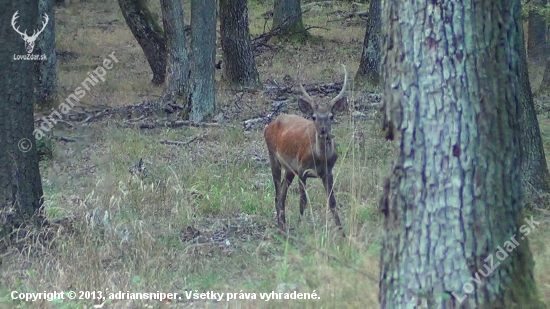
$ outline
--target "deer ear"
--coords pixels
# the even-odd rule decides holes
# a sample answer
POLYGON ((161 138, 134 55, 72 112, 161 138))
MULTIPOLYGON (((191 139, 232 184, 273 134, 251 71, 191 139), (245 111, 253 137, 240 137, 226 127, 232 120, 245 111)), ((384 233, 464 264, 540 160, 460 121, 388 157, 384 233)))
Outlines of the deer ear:
POLYGON ((347 97, 345 96, 333 103, 331 110, 332 113, 336 113, 345 111, 347 108, 347 97))
POLYGON ((310 102, 302 98, 299 98, 299 108, 304 114, 308 115, 312 115, 314 112, 314 110, 310 102))

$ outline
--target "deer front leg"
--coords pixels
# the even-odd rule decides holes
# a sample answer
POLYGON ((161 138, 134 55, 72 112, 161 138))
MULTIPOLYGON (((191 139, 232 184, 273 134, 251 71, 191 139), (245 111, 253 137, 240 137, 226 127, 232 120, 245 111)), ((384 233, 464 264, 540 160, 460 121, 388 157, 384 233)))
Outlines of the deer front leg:
POLYGON ((333 176, 331 171, 330 171, 322 178, 325 190, 328 197, 330 210, 334 218, 336 225, 342 233, 345 238, 345 233, 344 233, 336 207, 336 201, 335 194, 333 188, 333 176))

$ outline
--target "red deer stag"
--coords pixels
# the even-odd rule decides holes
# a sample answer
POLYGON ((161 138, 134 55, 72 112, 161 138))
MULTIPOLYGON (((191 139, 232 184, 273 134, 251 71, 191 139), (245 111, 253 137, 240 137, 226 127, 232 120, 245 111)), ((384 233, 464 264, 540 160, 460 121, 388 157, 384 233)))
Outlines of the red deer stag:
POLYGON ((307 178, 321 178, 328 198, 330 210, 339 229, 345 235, 336 208, 336 199, 333 190, 333 177, 332 170, 338 158, 336 147, 331 131, 334 114, 345 110, 347 105, 347 96, 344 95, 347 82, 347 69, 342 65, 345 74, 342 89, 338 95, 326 106, 320 106, 316 101, 312 99, 301 84, 300 87, 304 97, 299 99, 299 107, 301 111, 311 117, 312 121, 296 115, 283 114, 279 116, 265 128, 264 135, 269 154, 271 168, 275 189, 275 203, 279 228, 284 230, 285 224, 285 204, 288 188, 297 174, 299 179, 300 193, 300 220, 303 215, 307 201, 305 188, 307 178), (285 171, 284 178, 281 180, 281 171, 283 167, 285 171))

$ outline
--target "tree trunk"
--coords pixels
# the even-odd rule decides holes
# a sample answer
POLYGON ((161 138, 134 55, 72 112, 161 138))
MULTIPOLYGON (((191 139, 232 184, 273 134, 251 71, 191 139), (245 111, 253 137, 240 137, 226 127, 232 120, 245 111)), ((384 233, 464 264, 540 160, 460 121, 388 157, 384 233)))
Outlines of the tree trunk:
POLYGON ((519 114, 521 161, 521 173, 524 190, 526 194, 525 200, 527 207, 531 210, 541 202, 544 195, 550 192, 550 175, 546 161, 543 144, 530 85, 527 60, 523 35, 523 28, 520 27, 517 39, 517 47, 519 51, 519 83, 520 89, 518 97, 519 101, 519 114))
POLYGON ((161 7, 163 19, 163 24, 165 31, 168 55, 168 62, 166 68, 166 79, 164 87, 162 100, 164 104, 171 102, 180 105, 187 105, 189 77, 189 59, 186 47, 186 41, 184 27, 184 21, 183 8, 180 0, 161 0, 161 7))
POLYGON ((547 29, 546 18, 538 10, 546 6, 548 0, 535 0, 530 3, 534 8, 530 9, 528 16, 528 35, 527 50, 529 59, 537 63, 541 63, 544 61, 546 45, 547 45, 547 29))
POLYGON ((190 101, 191 109, 190 120, 197 122, 201 122, 208 116, 212 116, 215 105, 215 64, 216 42, 216 25, 217 21, 216 12, 216 1, 191 0, 191 29, 193 57, 191 75, 191 80, 193 83, 193 90, 191 94, 190 101))
POLYGON ((382 67, 382 86, 385 100, 384 111, 388 122, 400 136, 400 150, 392 175, 386 182, 380 206, 385 216, 382 243, 379 299, 382 308, 411 308, 415 305, 421 308, 519 308, 527 304, 534 309, 538 303, 537 289, 533 277, 534 265, 528 242, 529 234, 539 223, 522 216, 523 189, 521 185, 520 162, 519 98, 521 94, 519 75, 521 67, 517 38, 520 34, 520 20, 521 8, 519 0, 503 0, 499 1, 473 0, 469 2, 447 0, 442 2, 418 1, 384 1, 382 5, 382 67))
POLYGON ((223 57, 224 80, 231 86, 256 87, 260 84, 258 72, 256 68, 249 32, 247 0, 219 0, 220 14, 220 26, 221 42, 223 57))
POLYGON ((543 93, 549 93, 550 91, 550 59, 549 57, 546 61, 546 65, 543 78, 540 86, 538 92, 543 93))
POLYGON ((294 39, 302 39, 307 36, 307 32, 305 30, 303 22, 300 0, 274 0, 273 21, 273 29, 277 28, 281 28, 280 36, 293 38, 294 39))
POLYGON ((152 84, 161 85, 164 83, 166 75, 166 59, 167 55, 166 48, 166 41, 162 29, 154 19, 146 4, 146 0, 118 0, 123 16, 129 28, 143 50, 146 58, 152 70, 153 74, 152 84))
POLYGON ((380 68, 380 42, 381 20, 381 0, 371 0, 369 8, 369 13, 361 58, 359 68, 356 74, 355 79, 356 86, 361 86, 371 90, 379 86, 380 68))
MULTIPOLYGON (((33 134, 34 124, 33 110, 35 99, 33 92, 35 84, 35 78, 32 73, 35 65, 31 60, 15 60, 13 58, 27 55, 22 38, 14 30, 9 22, 3 22, 0 26, 0 36, 4 40, 0 47, 0 73, 3 78, 0 84, 0 150, 2 157, 0 164, 0 238, 9 234, 11 230, 27 223, 39 223, 38 210, 42 203, 43 194, 35 138, 33 134)), ((27 29, 28 34, 41 25, 37 23, 38 17, 38 0, 32 0, 20 2, 1 0, 0 20, 10 21, 17 10, 19 14, 15 24, 22 30, 27 29)))
POLYGON ((55 37, 55 8, 53 0, 39 0, 39 12, 37 25, 41 25, 44 20, 44 14, 47 14, 49 19, 44 30, 37 41, 37 53, 46 56, 45 60, 35 62, 37 74, 36 75, 37 80, 36 84, 37 94, 37 106, 40 106, 49 109, 54 106, 57 96, 57 80, 56 67, 57 63, 55 37))

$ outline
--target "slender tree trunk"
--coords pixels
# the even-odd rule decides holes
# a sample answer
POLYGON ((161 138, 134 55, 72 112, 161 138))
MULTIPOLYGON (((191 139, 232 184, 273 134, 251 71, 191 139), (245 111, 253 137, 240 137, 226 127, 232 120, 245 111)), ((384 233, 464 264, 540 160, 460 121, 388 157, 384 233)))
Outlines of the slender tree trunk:
POLYGON ((18 11, 17 25, 21 30, 28 29, 27 33, 31 34, 33 30, 42 25, 38 23, 38 0, 22 1, 24 2, 0 0, 0 20, 5 21, 0 24, 0 35, 3 39, 0 49, 0 73, 3 78, 0 84, 0 150, 2 159, 0 159, 0 239, 8 235, 12 229, 28 223, 39 223, 38 210, 42 203, 43 194, 35 138, 33 134, 34 124, 33 108, 35 101, 33 91, 35 84, 35 78, 32 73, 35 65, 33 61, 23 60, 14 60, 14 55, 27 55, 20 35, 16 33, 9 22, 16 11, 18 11))
POLYGON ((281 27, 281 32, 280 36, 289 37, 297 39, 301 39, 307 36, 307 32, 305 30, 302 17, 302 12, 301 7, 300 0, 274 0, 273 21, 273 29, 281 27))
POLYGON ((162 29, 154 19, 147 6, 146 0, 118 0, 119 5, 126 22, 132 33, 140 45, 151 68, 153 73, 152 83, 156 85, 163 85, 166 75, 166 59, 167 55, 166 48, 166 41, 162 29))
POLYGON ((193 89, 190 102, 191 108, 190 120, 197 122, 201 122, 208 116, 212 116, 215 105, 215 74, 216 32, 216 25, 217 21, 216 12, 216 1, 191 0, 191 25, 193 57, 191 75, 191 80, 193 83, 193 89))
POLYGON ((543 79, 540 86, 538 91, 542 93, 549 93, 550 91, 550 56, 546 61, 546 65, 544 74, 543 79))
POLYGON ((359 68, 355 77, 355 82, 357 86, 363 86, 368 89, 372 89, 379 86, 380 70, 380 42, 381 20, 381 0, 371 0, 369 8, 369 13, 361 58, 359 68))
POLYGON ((260 84, 258 72, 256 68, 249 32, 247 0, 219 0, 220 14, 220 23, 221 43, 223 55, 223 69, 225 81, 231 86, 256 87, 260 84))
POLYGON ((545 194, 550 193, 550 175, 547 164, 541 135, 529 79, 527 59, 523 35, 523 27, 519 28, 520 35, 517 38, 517 47, 519 51, 519 63, 520 67, 519 74, 519 84, 520 88, 519 97, 519 116, 521 156, 521 171, 522 181, 526 194, 525 202, 528 208, 532 209, 542 201, 541 199, 545 194))
POLYGON ((47 108, 53 107, 57 97, 57 80, 56 67, 57 63, 55 37, 55 8, 53 0, 39 0, 39 6, 38 25, 45 21, 43 20, 44 14, 47 14, 49 20, 44 30, 37 41, 37 53, 47 57, 44 61, 35 61, 37 73, 36 75, 37 79, 36 85, 37 93, 37 106, 43 106, 47 108))
POLYGON ((517 38, 521 36, 520 23, 521 6, 519 0, 503 0, 499 1, 473 0, 469 2, 446 0, 437 2, 423 1, 383 1, 382 6, 382 70, 382 86, 385 100, 384 111, 388 122, 400 138, 400 150, 392 175, 386 182, 380 206, 385 216, 382 244, 379 300, 382 308, 463 308, 520 308, 527 305, 537 309, 539 301, 533 275, 534 265, 528 242, 529 235, 540 223, 522 216, 523 191, 521 187, 519 105, 521 93, 520 78, 521 64, 517 38))
POLYGON ((167 40, 168 62, 166 68, 166 79, 163 92, 163 103, 167 103, 172 102, 178 105, 183 105, 187 104, 187 100, 189 93, 189 59, 186 47, 186 41, 184 27, 184 19, 183 8, 180 0, 161 0, 161 7, 166 38, 167 40))
POLYGON ((546 52, 547 42, 547 24, 546 19, 537 9, 543 8, 547 4, 547 0, 534 0, 530 3, 535 9, 530 9, 528 16, 528 35, 527 50, 529 59, 537 63, 543 63, 546 52))

